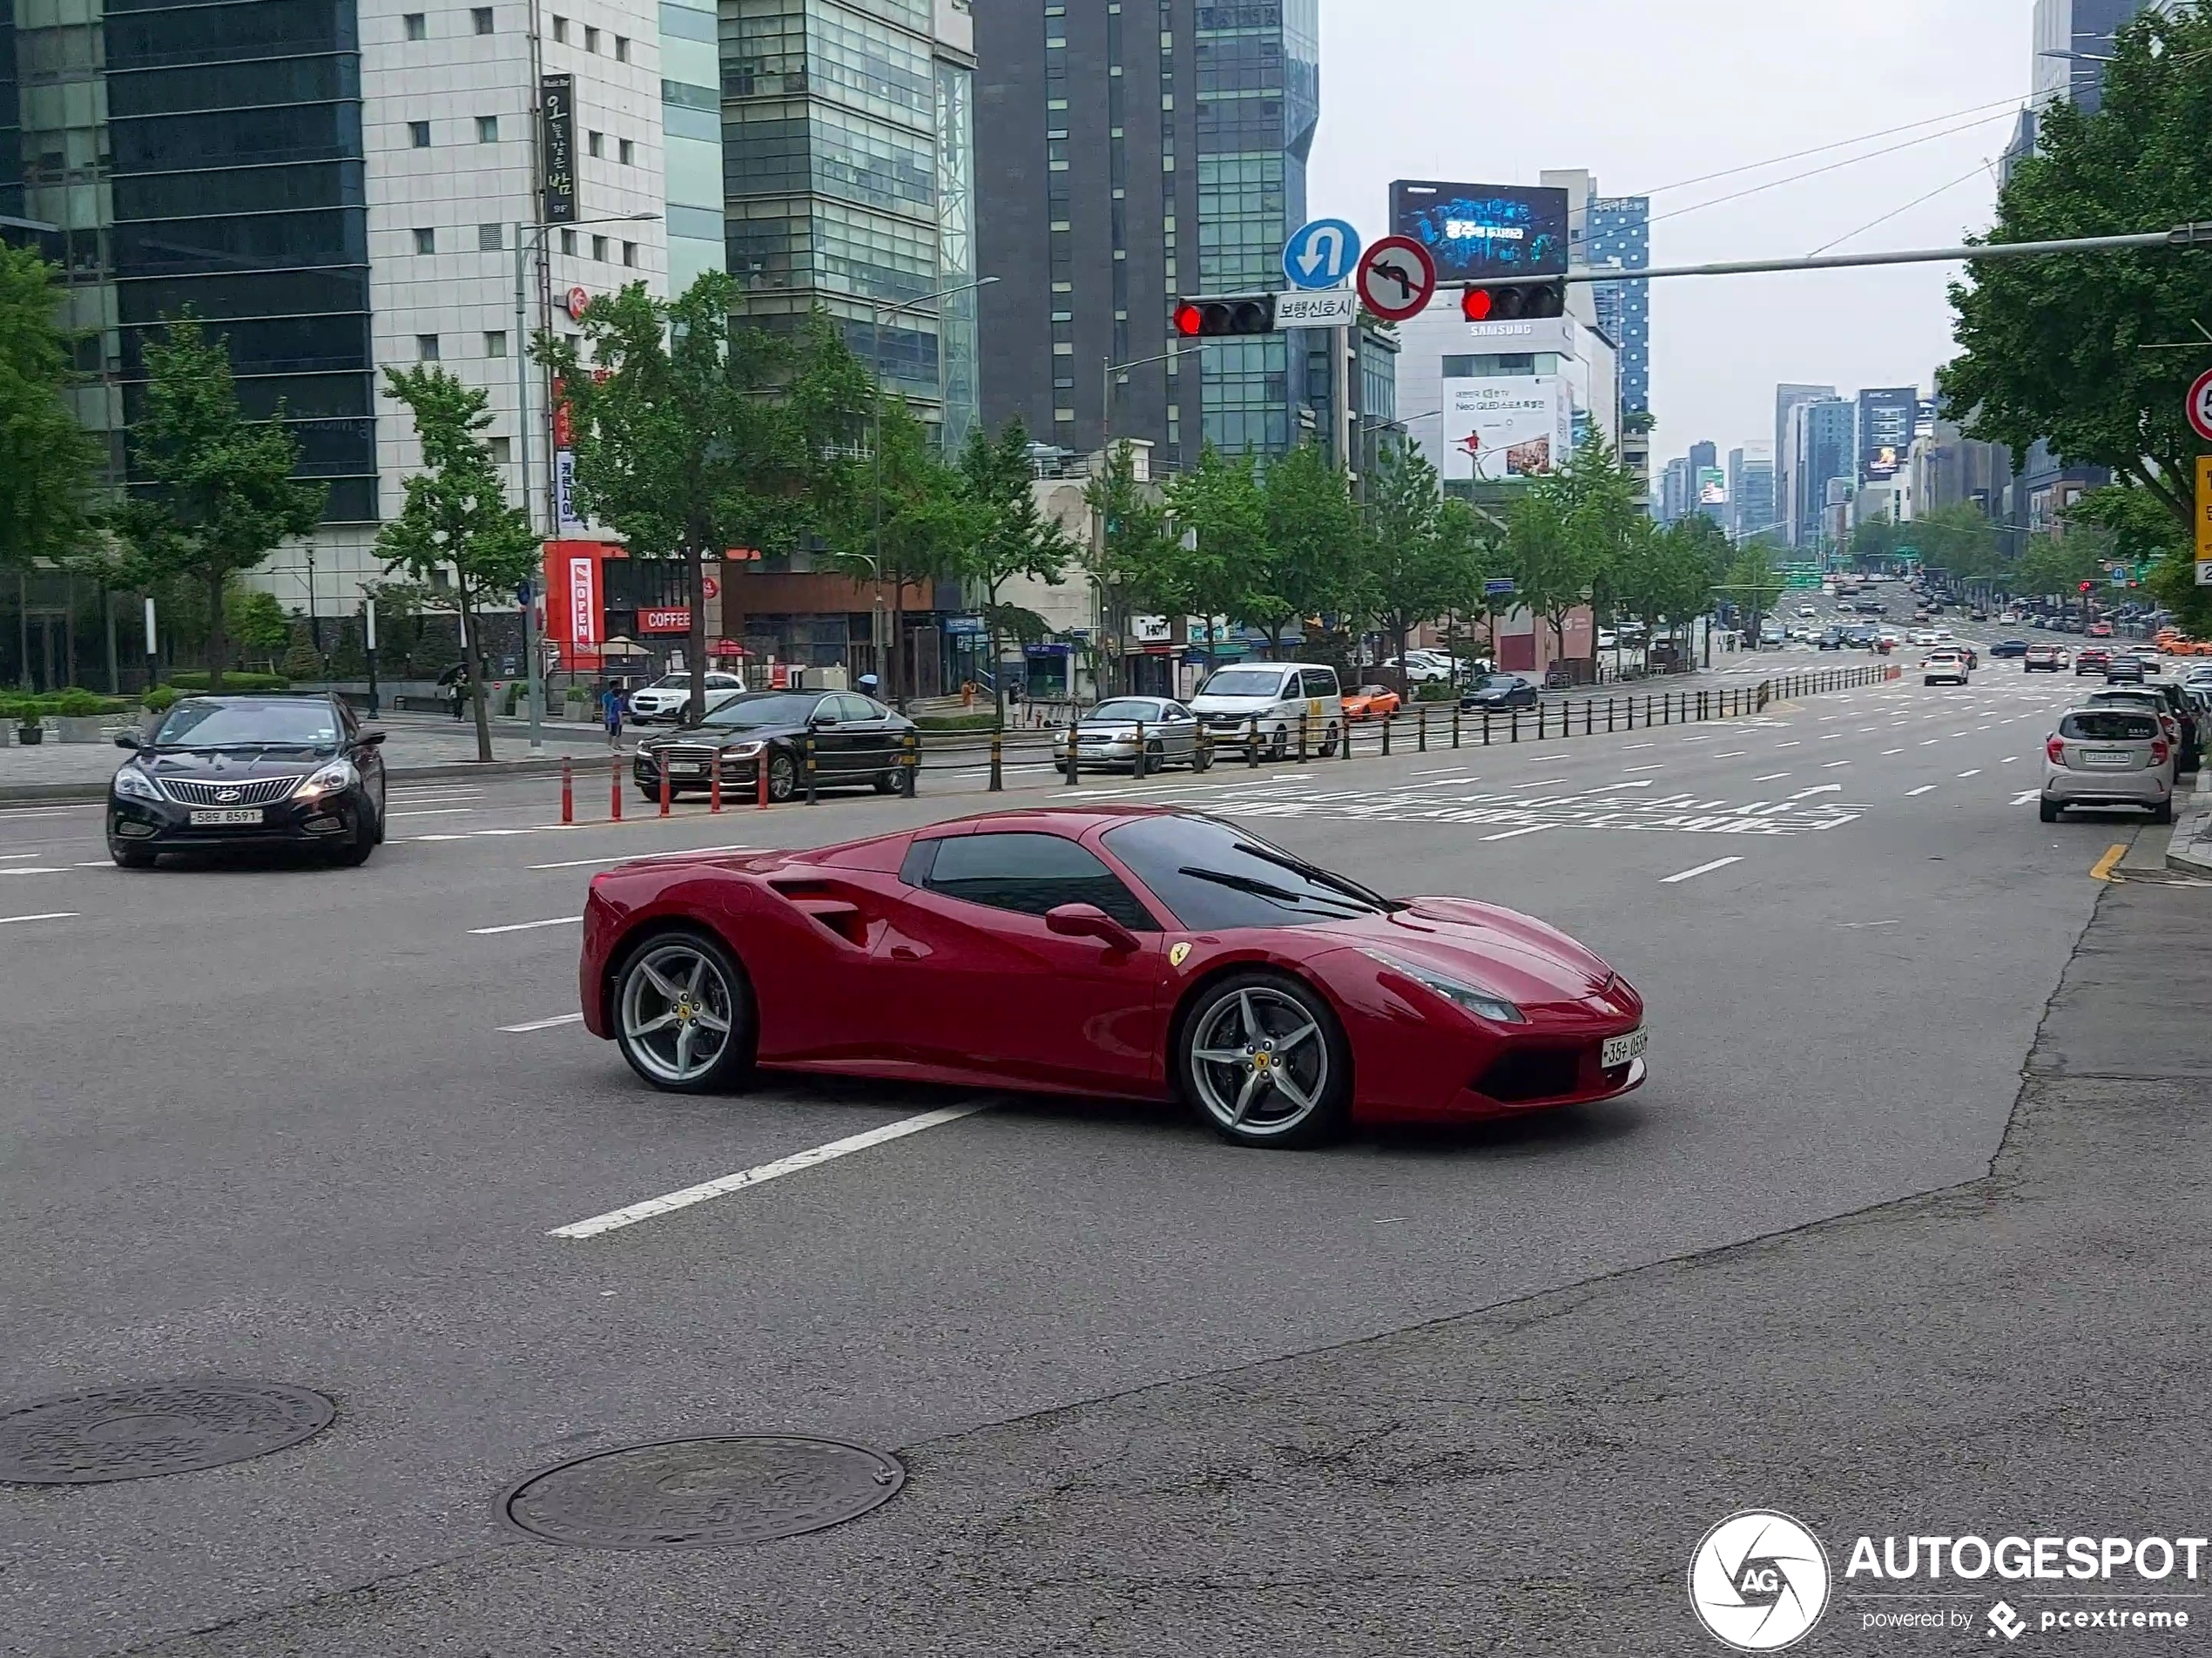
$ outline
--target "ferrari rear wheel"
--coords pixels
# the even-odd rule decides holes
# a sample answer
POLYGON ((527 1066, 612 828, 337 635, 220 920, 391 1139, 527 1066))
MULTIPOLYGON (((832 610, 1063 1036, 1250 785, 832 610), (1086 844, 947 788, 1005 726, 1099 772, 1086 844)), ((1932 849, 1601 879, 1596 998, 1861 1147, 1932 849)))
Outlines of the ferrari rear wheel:
POLYGON ((1215 1129, 1236 1143, 1262 1147, 1300 1147, 1321 1143, 1340 1134, 1350 1114, 1350 1066, 1345 1038, 1332 1012, 1314 991, 1285 974, 1260 972, 1237 974, 1211 987, 1184 1022, 1179 1042, 1177 1073, 1186 1095, 1215 1129))
POLYGON ((710 1092, 735 1083, 750 1067, 752 1047, 752 1007, 749 987, 737 962, 721 945, 700 933, 685 930, 652 933, 631 949, 617 973, 613 992, 617 1041, 633 1070, 658 1088, 685 1093, 710 1092))

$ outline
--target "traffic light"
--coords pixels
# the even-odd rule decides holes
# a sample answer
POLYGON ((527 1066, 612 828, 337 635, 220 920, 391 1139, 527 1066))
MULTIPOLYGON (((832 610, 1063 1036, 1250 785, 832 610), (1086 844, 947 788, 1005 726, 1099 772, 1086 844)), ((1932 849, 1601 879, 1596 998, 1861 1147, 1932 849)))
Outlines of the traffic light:
POLYGON ((1491 287, 1469 287, 1462 291, 1461 303, 1464 318, 1471 322, 1561 317, 1565 308, 1565 282, 1561 278, 1491 287))
POLYGON ((1271 334, 1275 331, 1275 295, 1270 292, 1235 295, 1186 298, 1178 301, 1172 317, 1177 334, 1184 339, 1271 334))
POLYGON ((2079 590, 2085 595, 2089 593, 2093 590, 2094 583, 2087 579, 2079 583, 2079 590))

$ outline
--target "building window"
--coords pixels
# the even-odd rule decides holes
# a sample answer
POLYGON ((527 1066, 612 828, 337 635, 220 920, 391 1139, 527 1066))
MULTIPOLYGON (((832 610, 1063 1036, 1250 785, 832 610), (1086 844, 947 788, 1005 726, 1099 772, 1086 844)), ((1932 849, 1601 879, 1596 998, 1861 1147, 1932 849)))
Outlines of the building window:
POLYGON ((420 41, 427 38, 427 18, 424 13, 405 14, 403 20, 405 37, 408 41, 420 41))
POLYGON ((505 331, 488 331, 483 334, 484 354, 489 358, 504 358, 508 355, 507 347, 508 337, 505 331))
POLYGON ((415 252, 419 254, 433 253, 435 250, 435 232, 434 228, 416 227, 412 232, 415 252))
POLYGON ((495 116, 477 116, 475 124, 478 141, 482 143, 496 143, 499 136, 498 118, 495 116))
POLYGON ((560 249, 563 255, 574 257, 577 253, 578 242, 577 232, 563 229, 561 233, 560 249))
POLYGON ((634 165, 634 141, 625 138, 618 140, 618 159, 621 165, 634 165))
POLYGON ((569 20, 563 17, 556 16, 552 18, 552 28, 553 38, 556 44, 567 44, 569 37, 569 20))
POLYGON ((618 62, 626 63, 630 61, 630 41, 628 37, 617 36, 614 42, 614 55, 618 62))
POLYGON ((479 251, 501 251, 504 248, 503 225, 497 223, 486 223, 479 225, 479 251))
POLYGON ((440 361, 441 356, 439 335, 435 334, 418 334, 416 338, 419 361, 434 362, 440 361))
POLYGON ((472 18, 475 34, 481 36, 486 36, 494 33, 494 10, 489 7, 472 8, 472 18))
POLYGON ((431 125, 428 120, 409 122, 408 125, 411 146, 416 148, 430 147, 431 140, 431 125))
POLYGON ((594 260, 604 262, 608 256, 609 239, 606 236, 595 234, 591 239, 591 256, 594 260))
POLYGON ((511 464, 512 457, 511 440, 505 436, 493 436, 489 441, 489 459, 496 465, 511 464))
POLYGON ((588 133, 588 154, 594 158, 604 158, 604 132, 590 130, 588 133))
POLYGON ((637 263, 637 245, 631 241, 624 241, 622 245, 622 264, 625 266, 634 267, 637 263))
POLYGON ((599 30, 597 27, 587 26, 584 30, 584 51, 596 54, 599 50, 599 30))

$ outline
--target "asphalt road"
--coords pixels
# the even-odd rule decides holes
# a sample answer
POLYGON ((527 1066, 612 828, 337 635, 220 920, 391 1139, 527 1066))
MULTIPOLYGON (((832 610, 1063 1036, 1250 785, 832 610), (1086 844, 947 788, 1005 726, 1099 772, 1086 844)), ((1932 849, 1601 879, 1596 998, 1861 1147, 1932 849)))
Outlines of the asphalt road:
MULTIPOLYGON (((212 1473, 63 1491, 0 1487, 0 1652, 93 1655, 152 1647, 198 1653, 880 1651, 825 1601, 900 1581, 932 1611, 901 1651, 1062 1651, 1017 1627, 1063 1604, 1090 1651, 1236 1650, 1095 1610, 1023 1552, 1103 1467, 1146 1466, 1147 1392, 1217 1377, 1550 1294, 1978 1179, 1989 1171, 2043 1010, 2103 888, 2087 873, 2134 820, 2040 826, 2031 809, 2041 738, 2072 686, 1997 667, 1965 691, 1899 685, 1815 698, 1726 725, 1081 789, 1199 801, 1388 890, 1492 896, 1558 921, 1614 960, 1650 1002, 1652 1082, 1627 1102, 1513 1129, 1371 1136, 1315 1156, 1234 1151, 1170 1111, 856 1085, 772 1083, 739 1100, 655 1096, 571 1022, 575 916, 594 866, 683 847, 806 845, 975 808, 973 797, 880 799, 557 828, 546 779, 421 785, 394 795, 393 842, 358 872, 230 864, 127 874, 106 866, 92 810, 0 810, 0 1401, 138 1379, 215 1374, 296 1382, 338 1399, 338 1424, 299 1449, 212 1473), (907 1450, 921 1473, 888 1510, 843 1531, 737 1556, 621 1560, 549 1550, 501 1528, 496 1499, 521 1476, 589 1450, 689 1434, 781 1430, 907 1450), (553 1229, 947 1105, 987 1108, 887 1145, 602 1236, 556 1239, 553 1229), (974 1443, 1001 1460, 933 1485, 944 1446, 974 1443), (1030 1493, 974 1534, 981 1478, 1030 1493), (1053 1425, 1089 1422, 1079 1467, 1053 1425)), ((1116 1483, 1114 1577, 1167 1540, 1181 1582, 1210 1522, 1161 1500, 1188 1534, 1148 1535, 1145 1482, 1116 1483)), ((1319 1500, 1283 1569, 1353 1547, 1350 1511, 1319 1500)), ((1356 1635, 1371 1596, 1306 1597, 1337 1651, 1399 1650, 1356 1635)), ((1238 1414, 1227 1444, 1296 1444, 1300 1405, 1278 1400, 1266 1420, 1238 1414)))

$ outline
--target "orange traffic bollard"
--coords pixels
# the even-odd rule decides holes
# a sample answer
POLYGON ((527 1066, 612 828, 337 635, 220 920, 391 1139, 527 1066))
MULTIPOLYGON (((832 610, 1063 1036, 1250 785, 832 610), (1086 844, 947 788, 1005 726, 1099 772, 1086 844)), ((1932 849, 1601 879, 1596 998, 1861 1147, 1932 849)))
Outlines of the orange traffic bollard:
POLYGON ((722 751, 718 747, 714 750, 712 757, 712 772, 710 785, 710 812, 718 814, 722 810, 722 751))
POLYGON ((612 820, 619 822, 622 819, 623 789, 621 758, 619 753, 610 756, 610 813, 612 820))
POLYGON ((572 760, 564 755, 562 761, 561 821, 563 826, 572 825, 574 821, 572 760))
POLYGON ((759 808, 766 808, 770 804, 769 782, 769 751, 765 745, 756 760, 757 804, 759 808))
POLYGON ((661 758, 658 772, 658 816, 666 817, 671 813, 671 791, 668 763, 664 755, 661 758))

